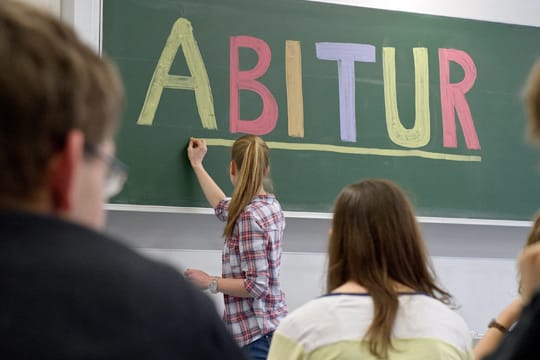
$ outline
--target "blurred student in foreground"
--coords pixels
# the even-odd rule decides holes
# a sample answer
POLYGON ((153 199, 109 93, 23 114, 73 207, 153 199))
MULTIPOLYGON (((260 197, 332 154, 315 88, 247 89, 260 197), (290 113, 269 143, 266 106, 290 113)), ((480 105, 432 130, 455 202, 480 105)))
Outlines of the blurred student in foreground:
MULTIPOLYGON (((518 260, 521 282, 522 300, 525 305, 514 329, 504 338, 496 351, 492 354, 484 358, 488 360, 539 359, 540 355, 540 275, 540 243, 536 243, 525 248, 518 260)), ((525 100, 528 113, 529 134, 532 140, 538 142, 540 138, 540 59, 532 69, 525 90, 525 100)))
MULTIPOLYGON (((513 327, 518 320, 523 306, 523 302, 521 294, 522 290, 521 281, 518 289, 519 295, 499 313, 497 317, 491 320, 485 333, 481 340, 476 345, 474 349, 474 355, 477 360, 482 359, 488 354, 494 351, 504 337, 513 327)), ((537 216, 529 233, 525 246, 525 248, 534 244, 540 242, 540 216, 537 216)))
POLYGON ((70 29, 50 15, 15 1, 1 0, 0 6, 0 359, 242 359, 242 354, 228 334, 209 300, 171 268, 146 259, 100 232, 104 224, 104 201, 119 191, 126 177, 125 167, 115 159, 113 138, 120 113, 123 91, 115 68, 83 44, 70 29))
POLYGON ((393 183, 383 180, 368 180, 344 187, 336 200, 328 249, 327 294, 304 305, 285 318, 275 332, 269 355, 270 360, 302 359, 472 359, 471 338, 467 326, 461 317, 447 306, 451 301, 451 295, 437 285, 411 205, 401 190, 393 183))

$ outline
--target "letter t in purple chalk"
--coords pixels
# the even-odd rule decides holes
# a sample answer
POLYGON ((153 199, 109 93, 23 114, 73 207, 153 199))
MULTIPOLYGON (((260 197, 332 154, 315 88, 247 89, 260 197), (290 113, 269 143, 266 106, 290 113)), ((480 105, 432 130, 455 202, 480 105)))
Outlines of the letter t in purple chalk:
POLYGON ((342 141, 356 142, 355 94, 355 68, 354 64, 356 61, 363 62, 375 62, 375 46, 366 44, 324 42, 322 43, 316 43, 316 55, 318 59, 337 61, 338 67, 339 100, 340 116, 340 135, 342 141))

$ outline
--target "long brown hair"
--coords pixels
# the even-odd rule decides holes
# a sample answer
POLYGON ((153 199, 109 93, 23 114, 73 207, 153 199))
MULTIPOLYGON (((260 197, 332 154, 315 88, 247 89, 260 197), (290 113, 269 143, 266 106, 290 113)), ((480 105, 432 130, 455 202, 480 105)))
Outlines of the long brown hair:
POLYGON ((329 292, 349 281, 353 281, 366 288, 373 299, 374 307, 373 319, 364 337, 369 343, 369 351, 378 358, 384 359, 388 357, 388 350, 392 348, 391 335, 399 304, 398 295, 395 288, 395 282, 438 299, 447 305, 452 302, 451 295, 436 284, 434 271, 427 254, 411 205, 399 187, 387 180, 368 180, 346 186, 338 196, 336 201, 328 250, 329 254, 327 280, 327 287, 329 292))
POLYGON ((264 181, 269 168, 269 149, 265 142, 259 137, 252 135, 246 135, 237 139, 232 147, 232 160, 236 167, 236 182, 230 203, 227 221, 224 231, 224 237, 231 237, 236 222, 241 212, 264 186, 264 181))

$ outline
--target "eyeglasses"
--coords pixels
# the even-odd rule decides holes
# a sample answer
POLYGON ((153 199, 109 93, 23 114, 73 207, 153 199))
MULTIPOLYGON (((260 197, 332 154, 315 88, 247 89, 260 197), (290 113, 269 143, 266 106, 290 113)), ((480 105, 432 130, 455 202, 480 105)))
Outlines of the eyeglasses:
POLYGON ((94 156, 100 159, 106 163, 108 170, 105 181, 105 194, 108 199, 120 193, 128 177, 128 169, 126 165, 116 158, 103 152, 96 144, 84 143, 84 154, 94 156))

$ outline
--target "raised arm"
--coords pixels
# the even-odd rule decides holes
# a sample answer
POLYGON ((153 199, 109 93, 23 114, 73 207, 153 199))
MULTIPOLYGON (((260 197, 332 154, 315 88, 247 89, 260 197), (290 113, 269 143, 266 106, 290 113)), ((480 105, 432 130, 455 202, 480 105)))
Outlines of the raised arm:
POLYGON ((205 141, 202 139, 191 138, 189 142, 187 151, 190 162, 205 196, 211 207, 215 208, 221 200, 223 200, 226 196, 219 186, 214 181, 204 168, 202 163, 207 151, 207 147, 205 141))

